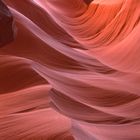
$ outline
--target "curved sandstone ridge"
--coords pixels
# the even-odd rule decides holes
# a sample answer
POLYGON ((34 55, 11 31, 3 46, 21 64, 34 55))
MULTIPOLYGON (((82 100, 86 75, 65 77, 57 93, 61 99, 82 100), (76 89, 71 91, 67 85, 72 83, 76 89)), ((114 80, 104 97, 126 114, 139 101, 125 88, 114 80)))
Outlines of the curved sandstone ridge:
POLYGON ((140 0, 47 0, 4 0, 5 5, 0 2, 0 25, 0 50, 0 139, 3 140, 86 140, 140 140, 140 97, 140 39, 140 0))

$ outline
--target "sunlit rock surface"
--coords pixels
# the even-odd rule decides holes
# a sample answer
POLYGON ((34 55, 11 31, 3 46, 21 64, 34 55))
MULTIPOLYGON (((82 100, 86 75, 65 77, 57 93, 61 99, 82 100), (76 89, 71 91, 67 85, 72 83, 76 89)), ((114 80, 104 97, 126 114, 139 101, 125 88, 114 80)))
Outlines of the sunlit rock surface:
POLYGON ((0 94, 0 140, 140 140, 140 57, 140 0, 49 0, 4 0, 5 5, 0 1, 0 94))

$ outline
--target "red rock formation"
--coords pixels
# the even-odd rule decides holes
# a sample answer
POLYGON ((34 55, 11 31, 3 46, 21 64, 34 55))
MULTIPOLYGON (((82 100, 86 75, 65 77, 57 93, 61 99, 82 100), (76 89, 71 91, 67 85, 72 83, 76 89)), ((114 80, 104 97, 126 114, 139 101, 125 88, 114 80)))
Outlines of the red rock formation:
POLYGON ((5 0, 14 18, 17 30, 15 41, 0 48, 0 130, 0 136, 2 140, 8 139, 13 140, 19 140, 23 139, 28 140, 34 139, 35 140, 41 139, 48 140, 129 140, 140 140, 140 112, 139 108, 140 104, 140 62, 139 58, 140 46, 140 0, 96 0, 92 1, 84 0, 28 0, 21 1, 17 0, 5 0))
POLYGON ((14 33, 13 28, 14 23, 13 25, 13 19, 12 15, 6 5, 1 1, 0 2, 0 47, 8 43, 13 40, 14 33))

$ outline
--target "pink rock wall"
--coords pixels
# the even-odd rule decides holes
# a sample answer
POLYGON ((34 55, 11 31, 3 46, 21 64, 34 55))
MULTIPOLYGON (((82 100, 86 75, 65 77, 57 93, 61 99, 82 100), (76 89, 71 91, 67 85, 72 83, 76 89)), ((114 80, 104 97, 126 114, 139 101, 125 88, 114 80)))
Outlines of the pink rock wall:
POLYGON ((140 58, 140 0, 48 0, 5 0, 4 3, 0 2, 0 46, 2 46, 0 49, 0 140, 140 140, 140 58))

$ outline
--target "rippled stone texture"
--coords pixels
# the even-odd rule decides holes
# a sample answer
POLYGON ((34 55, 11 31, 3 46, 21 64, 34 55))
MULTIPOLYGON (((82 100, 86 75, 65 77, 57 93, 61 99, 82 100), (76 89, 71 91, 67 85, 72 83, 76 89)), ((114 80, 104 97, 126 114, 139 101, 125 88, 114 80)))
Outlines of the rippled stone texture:
POLYGON ((140 67, 140 0, 95 0, 91 1, 85 0, 5 0, 6 3, 13 15, 17 29, 17 33, 14 41, 0 48, 0 140, 8 139, 13 140, 37 140, 41 139, 46 140, 140 140, 140 134, 140 67))

